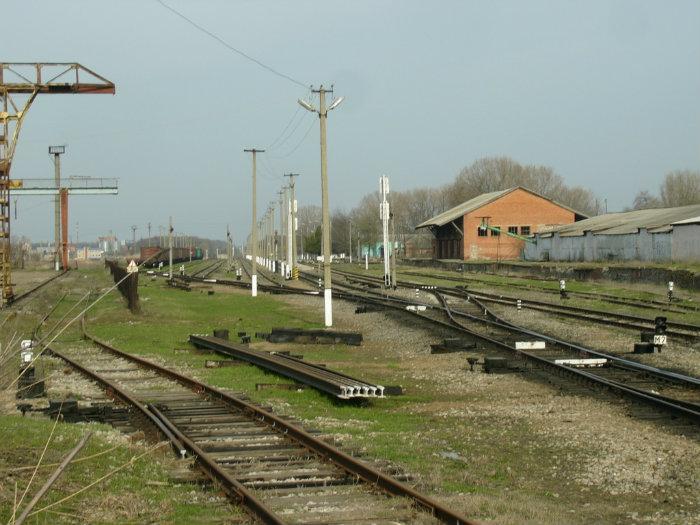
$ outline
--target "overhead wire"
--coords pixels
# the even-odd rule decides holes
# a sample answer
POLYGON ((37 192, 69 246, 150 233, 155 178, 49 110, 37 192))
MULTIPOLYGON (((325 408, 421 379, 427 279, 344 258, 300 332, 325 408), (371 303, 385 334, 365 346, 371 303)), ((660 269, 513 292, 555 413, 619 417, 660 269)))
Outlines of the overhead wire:
POLYGON ((281 159, 286 158, 293 154, 305 141, 314 125, 315 121, 312 120, 304 135, 298 143, 294 147, 294 148, 285 154, 280 156, 274 156, 271 158, 277 159, 281 159))
POLYGON ((271 150, 275 148, 278 142, 283 136, 289 128, 301 110, 301 106, 297 105, 295 112, 292 117, 279 135, 271 144, 267 146, 266 150, 271 150))
POLYGON ((156 0, 157 3, 178 16, 200 31, 204 33, 220 43, 227 48, 271 73, 306 89, 309 89, 309 84, 305 84, 294 78, 286 74, 279 71, 257 59, 230 44, 220 37, 192 20, 182 13, 167 4, 162 0, 156 0))
MULTIPOLYGON (((289 81, 301 87, 305 90, 309 90, 310 86, 286 74, 279 71, 235 47, 214 33, 185 15, 162 0, 156 0, 160 5, 184 20, 189 24, 235 53, 252 62, 271 73, 289 81)), ((268 146, 268 150, 278 149, 288 141, 295 133, 301 123, 306 118, 306 113, 300 118, 285 137, 285 135, 294 122, 301 108, 297 107, 295 112, 276 139, 268 146)), ((299 145, 297 145, 293 151, 284 156, 287 156, 294 152, 299 145)))

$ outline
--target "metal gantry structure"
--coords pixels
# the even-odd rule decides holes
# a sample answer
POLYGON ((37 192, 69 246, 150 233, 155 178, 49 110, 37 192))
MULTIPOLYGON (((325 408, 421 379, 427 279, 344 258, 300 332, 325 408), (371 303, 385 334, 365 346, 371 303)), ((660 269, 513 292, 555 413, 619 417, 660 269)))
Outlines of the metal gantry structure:
POLYGON ((10 172, 22 125, 27 113, 37 96, 41 94, 115 94, 115 84, 78 63, 0 63, 0 306, 6 305, 12 302, 14 298, 11 276, 10 207, 10 194, 12 187, 10 172))
POLYGON ((59 210, 60 230, 55 234, 56 240, 55 250, 58 255, 56 259, 64 271, 68 269, 68 195, 118 195, 118 181, 114 178, 70 177, 61 181, 57 181, 50 179, 13 179, 12 195, 49 195, 56 196, 59 200, 59 210))

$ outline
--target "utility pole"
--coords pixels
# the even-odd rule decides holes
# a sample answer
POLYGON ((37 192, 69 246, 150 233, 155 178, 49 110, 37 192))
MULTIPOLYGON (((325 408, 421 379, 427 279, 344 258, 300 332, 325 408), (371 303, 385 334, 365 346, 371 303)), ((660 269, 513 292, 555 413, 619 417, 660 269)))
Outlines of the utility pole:
POLYGON ((173 229, 172 216, 170 216, 169 221, 169 231, 168 235, 169 251, 169 272, 168 277, 171 281, 173 277, 173 272, 172 268, 173 264, 173 229))
POLYGON ((395 224, 393 211, 391 214, 390 212, 391 232, 391 285, 394 290, 397 286, 396 273, 396 255, 397 251, 396 247, 395 224))
POLYGON ((150 248, 151 244, 151 222, 149 222, 147 223, 148 237, 148 245, 150 248))
POLYGON ((269 220, 269 226, 271 238, 271 252, 272 254, 271 271, 275 272, 278 258, 278 254, 277 231, 275 227, 275 204, 272 200, 270 203, 269 212, 270 215, 269 220))
POLYGON ((138 227, 136 225, 132 225, 131 227, 132 233, 132 250, 133 252, 136 248, 136 231, 138 227))
POLYGON ((257 153, 262 153, 266 150, 260 150, 254 148, 250 149, 244 149, 244 152, 248 152, 252 154, 252 220, 251 224, 252 232, 252 266, 251 279, 252 283, 251 288, 251 295, 256 298, 257 294, 257 220, 256 216, 257 212, 256 205, 256 157, 257 153))
MULTIPOLYGON (((61 218, 60 213, 60 191, 58 191, 55 197, 54 202, 55 207, 54 212, 54 237, 55 241, 54 260, 55 271, 59 271, 59 261, 60 259, 59 252, 61 244, 60 227, 61 218)), ((62 145, 60 146, 49 146, 48 150, 49 154, 54 156, 55 186, 57 190, 60 190, 61 184, 61 178, 60 155, 64 154, 66 146, 62 145)))
POLYGON ((284 198, 286 191, 284 187, 278 191, 279 199, 278 203, 279 205, 279 246, 280 274, 284 275, 283 269, 284 267, 283 261, 286 261, 287 257, 286 248, 287 244, 285 241, 286 236, 285 223, 285 217, 284 198))
POLYGON ((291 223, 288 227, 288 233, 291 237, 291 253, 289 258, 292 272, 296 266, 297 258, 297 216, 296 218, 297 210, 297 203, 295 193, 295 177, 299 177, 299 173, 289 173, 284 175, 285 177, 289 177, 290 181, 289 185, 291 194, 290 199, 290 207, 291 223))
POLYGON ((352 221, 350 220, 348 221, 349 225, 349 232, 348 247, 349 261, 351 265, 352 263, 352 221))
POLYGON ((382 198, 380 205, 380 217, 382 221, 383 248, 384 256, 384 282, 386 286, 391 286, 391 275, 390 260, 388 236, 388 225, 390 214, 390 207, 386 197, 389 192, 389 179, 385 176, 380 176, 380 190, 382 198))
POLYGON ((321 171, 322 211, 322 224, 324 279, 324 319, 326 327, 332 327, 332 296, 331 273, 331 260, 330 223, 328 196, 327 158, 326 125, 328 112, 336 108, 342 102, 343 97, 336 98, 327 109, 326 106, 326 93, 333 93, 333 85, 329 90, 320 85, 318 89, 312 89, 312 93, 319 93, 319 109, 314 108, 310 103, 299 99, 299 104, 306 109, 319 115, 320 127, 321 171))

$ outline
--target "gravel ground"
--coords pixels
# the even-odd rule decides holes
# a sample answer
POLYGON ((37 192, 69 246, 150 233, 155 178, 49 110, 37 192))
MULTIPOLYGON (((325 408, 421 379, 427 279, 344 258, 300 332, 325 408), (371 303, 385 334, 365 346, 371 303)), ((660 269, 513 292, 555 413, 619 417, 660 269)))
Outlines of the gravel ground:
POLYGON ((611 352, 649 365, 681 372, 696 377, 700 376, 700 347, 698 343, 692 345, 686 341, 669 339, 669 344, 658 354, 631 354, 635 342, 639 342, 639 333, 631 330, 600 325, 592 325, 583 323, 574 319, 551 316, 543 312, 525 309, 518 312, 515 308, 501 305, 489 305, 490 309, 496 314, 513 323, 563 339, 579 343, 583 345, 606 352, 611 352))
MULTIPOLYGON (((656 423, 629 417, 627 404, 579 395, 563 394, 550 386, 518 374, 494 375, 467 372, 464 354, 430 355, 428 346, 446 335, 402 322, 394 314, 374 313, 354 315, 355 304, 334 300, 334 329, 363 331, 365 354, 375 356, 367 367, 375 377, 382 372, 382 357, 399 358, 399 370, 384 371, 404 378, 425 394, 434 394, 434 402, 419 402, 403 408, 413 414, 448 418, 464 429, 465 447, 469 450, 469 422, 482 421, 485 415, 495 422, 503 440, 513 439, 512 432, 526 432, 528 439, 556 452, 540 459, 546 464, 547 475, 561 484, 561 490, 547 496, 561 499, 563 514, 543 514, 535 522, 546 523, 578 522, 586 517, 596 522, 607 522, 598 509, 607 506, 599 501, 599 495, 611 501, 620 514, 614 521, 629 523, 700 523, 700 448, 697 441, 656 423), (649 503, 646 508, 638 502, 641 496, 649 503)), ((533 482, 526 472, 515 472, 512 485, 506 487, 510 503, 507 510, 502 509, 504 495, 460 494, 445 495, 444 500, 458 508, 488 507, 495 513, 494 522, 519 523, 539 498, 529 493, 533 482)), ((600 332, 563 322, 555 326, 560 335, 582 336, 582 342, 597 340, 600 332)), ((286 296, 280 299, 294 305, 322 311, 322 301, 313 297, 286 296)), ((419 472, 423 477, 440 479, 440 463, 436 461, 437 472, 419 472)), ((625 335, 617 335, 620 348, 629 348, 625 335)), ((496 440, 490 455, 509 444, 496 440)), ((418 454, 422 436, 410 436, 418 454)), ((536 317, 536 312, 520 312, 517 318, 536 317)), ((320 418, 313 423, 323 429, 329 423, 320 418)), ((479 459, 471 456, 469 462, 479 464, 479 459)), ((426 441, 436 436, 425 435, 426 441)))

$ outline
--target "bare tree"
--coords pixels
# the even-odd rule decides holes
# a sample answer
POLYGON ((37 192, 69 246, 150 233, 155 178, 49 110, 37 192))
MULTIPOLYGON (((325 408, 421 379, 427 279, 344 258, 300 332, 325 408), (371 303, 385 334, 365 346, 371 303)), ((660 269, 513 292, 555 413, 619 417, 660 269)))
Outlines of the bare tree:
POLYGON ((662 206, 660 199, 652 194, 648 190, 644 190, 637 193, 633 201, 632 210, 638 210, 654 208, 658 208, 662 206))
POLYGON ((700 203, 700 172, 687 170, 677 170, 667 174, 662 183, 660 189, 660 195, 663 206, 668 207, 672 207, 688 205, 700 203))

